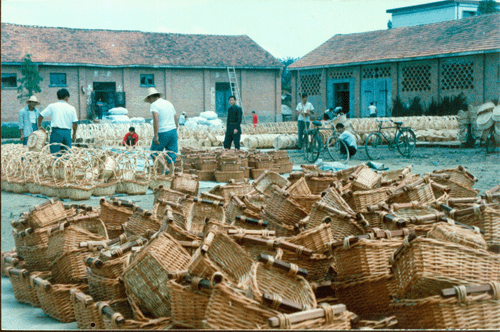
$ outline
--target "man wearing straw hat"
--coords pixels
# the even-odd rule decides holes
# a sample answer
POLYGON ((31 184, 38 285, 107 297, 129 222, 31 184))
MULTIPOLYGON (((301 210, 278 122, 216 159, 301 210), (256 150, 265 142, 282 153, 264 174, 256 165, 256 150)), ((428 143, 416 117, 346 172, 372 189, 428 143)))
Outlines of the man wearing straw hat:
MULTIPOLYGON (((148 88, 146 97, 144 101, 151 104, 150 111, 153 116, 153 120, 154 138, 150 150, 153 151, 164 151, 164 150, 178 153, 177 134, 177 130, 178 120, 174 106, 168 101, 162 98, 162 94, 158 92, 155 88, 148 88)), ((176 154, 172 153, 168 154, 173 161, 167 160, 167 163, 176 163, 176 154)))
MULTIPOLYGON (((38 118, 38 128, 44 130, 41 124, 44 117, 51 116, 51 127, 52 131, 49 143, 59 143, 63 144, 69 148, 72 146, 72 139, 76 140, 77 125, 78 119, 75 107, 68 104, 70 94, 68 90, 63 88, 57 91, 58 102, 50 104, 40 114, 38 118), (71 129, 73 129, 73 133, 71 133, 71 129)), ((53 154, 58 153, 61 149, 61 145, 50 145, 50 152, 53 154)))
POLYGON ((34 107, 41 104, 38 101, 36 96, 32 95, 26 102, 28 105, 19 111, 19 125, 20 135, 21 135, 20 139, 23 143, 23 145, 27 145, 28 137, 30 134, 38 129, 37 120, 41 112, 34 107))

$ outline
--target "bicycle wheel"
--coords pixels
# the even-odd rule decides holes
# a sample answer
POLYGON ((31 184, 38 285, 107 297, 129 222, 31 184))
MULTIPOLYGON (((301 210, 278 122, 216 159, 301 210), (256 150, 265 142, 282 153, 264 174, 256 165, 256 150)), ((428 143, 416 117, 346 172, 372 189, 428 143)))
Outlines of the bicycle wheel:
POLYGON ((321 149, 321 139, 318 134, 314 131, 308 131, 304 136, 303 146, 304 154, 306 161, 310 162, 311 163, 315 162, 319 157, 321 149))
POLYGON ((415 149, 416 145, 416 137, 414 133, 411 129, 407 128, 405 128, 400 131, 396 138, 396 145, 399 152, 402 156, 409 158, 411 157, 415 149))
POLYGON ((365 150, 367 155, 370 160, 376 160, 380 158, 384 147, 382 143, 382 136, 378 133, 372 133, 366 138, 365 145, 365 150))
POLYGON ((349 160, 350 155, 349 154, 349 150, 347 144, 336 136, 330 136, 327 140, 326 146, 327 148, 328 153, 334 162, 335 161, 345 163, 349 160), (341 151, 345 151, 344 155, 341 151))

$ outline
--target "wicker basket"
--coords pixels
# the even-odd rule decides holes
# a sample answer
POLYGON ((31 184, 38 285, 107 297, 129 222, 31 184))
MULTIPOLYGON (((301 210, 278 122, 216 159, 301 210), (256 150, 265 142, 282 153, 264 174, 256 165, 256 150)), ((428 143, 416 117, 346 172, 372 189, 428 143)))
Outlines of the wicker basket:
POLYGON ((216 170, 218 165, 216 159, 208 159, 202 158, 204 159, 200 159, 195 163, 197 171, 206 171, 204 172, 212 171, 212 172, 216 170))
POLYGON ((308 214, 310 214, 315 203, 321 200, 322 197, 319 195, 307 195, 303 196, 293 195, 289 198, 298 205, 308 214))
POLYGON ((74 183, 70 183, 66 185, 67 195, 68 193, 68 198, 75 201, 82 200, 89 200, 92 195, 94 191, 95 186, 93 185, 87 185, 74 183))
POLYGON ((476 232, 469 230, 447 223, 440 223, 435 225, 434 225, 427 235, 428 238, 430 238, 445 242, 451 242, 463 245, 472 248, 477 249, 481 249, 486 250, 487 246, 486 241, 480 233, 478 227, 476 232))
POLYGON ((99 313, 97 306, 92 297, 81 292, 76 289, 70 289, 70 299, 74 307, 75 317, 77 324, 77 328, 80 329, 90 330, 91 329, 104 329, 105 327, 102 319, 99 313))
POLYGON ((109 303, 105 302, 98 302, 97 306, 106 330, 117 330, 121 329, 126 330, 139 330, 144 329, 159 330, 168 329, 172 325, 172 321, 171 317, 165 317, 154 319, 146 318, 130 298, 128 300, 132 308, 134 318, 133 320, 128 307, 126 311, 121 308, 115 308, 115 301, 109 303))
POLYGON ((265 329, 268 325, 267 320, 271 317, 278 315, 279 312, 266 307, 254 300, 247 298, 242 291, 232 288, 226 284, 220 283, 215 286, 212 292, 205 315, 206 319, 206 324, 205 328, 214 329, 265 329))
POLYGON ((306 173, 305 176, 306 181, 312 194, 316 195, 319 194, 329 187, 332 183, 338 180, 336 176, 331 173, 306 173))
POLYGON ((196 174, 198 177, 199 181, 206 181, 215 182, 216 180, 214 172, 214 170, 198 170, 197 169, 196 174))
POLYGON ((294 225, 290 225, 286 224, 279 220, 265 213, 265 211, 261 211, 261 219, 268 223, 267 229, 272 230, 276 232, 276 237, 289 237, 294 236, 300 233, 299 224, 294 225))
POLYGON ((28 228, 22 231, 17 231, 13 230, 12 233, 14 237, 16 248, 23 246, 33 246, 40 245, 44 246, 48 245, 49 236, 47 231, 52 227, 48 225, 48 227, 36 229, 28 228))
POLYGON ((271 235, 272 233, 266 229, 254 230, 259 232, 259 234, 249 233, 253 230, 247 229, 236 228, 236 233, 231 234, 231 238, 240 245, 243 250, 254 260, 258 260, 258 255, 263 254, 273 256, 277 255, 277 245, 275 244, 277 241, 275 237, 271 235), (248 242, 245 238, 247 234, 253 238, 256 238, 262 241, 265 241, 266 245, 257 245, 252 241, 248 242))
POLYGON ((157 199, 162 199, 166 201, 175 202, 177 202, 182 199, 185 199, 190 196, 182 192, 171 189, 165 188, 164 187, 160 185, 154 192, 154 203, 155 203, 159 200, 157 199))
POLYGON ((107 237, 92 233, 71 223, 66 222, 57 227, 53 228, 49 230, 49 249, 47 253, 48 257, 53 260, 60 256, 62 254, 70 251, 79 249, 80 248, 79 244, 82 242, 107 240, 107 237))
POLYGON ((197 199, 197 201, 192 206, 188 214, 186 222, 186 229, 194 233, 202 232, 205 224, 205 220, 209 218, 214 219, 224 224, 226 221, 225 213, 222 202, 212 201, 206 201, 197 199))
POLYGON ((484 250, 471 248, 450 242, 444 242, 434 239, 418 237, 411 242, 403 241, 402 251, 391 260, 396 281, 398 298, 419 298, 438 294, 439 290, 461 284, 486 283, 492 281, 500 281, 500 256, 484 250))
POLYGON ((122 279, 126 287, 128 294, 133 294, 139 303, 136 304, 144 307, 156 317, 169 317, 171 314, 171 295, 167 283, 169 279, 169 272, 183 271, 187 269, 190 257, 187 251, 170 235, 164 232, 158 234, 155 238, 151 239, 149 244, 140 252, 125 270, 122 279))
POLYGON ((119 181, 112 181, 114 182, 96 184, 94 189, 92 195, 99 197, 104 196, 111 196, 115 194, 116 189, 118 182, 119 181))
POLYGON ((305 278, 310 282, 319 282, 323 281, 326 277, 329 269, 333 261, 333 257, 329 255, 319 254, 314 254, 308 257, 309 256, 300 255, 300 253, 296 253, 287 251, 286 250, 278 249, 278 254, 277 252, 276 258, 296 265, 301 268, 308 270, 308 276, 305 278))
POLYGON ((116 200, 106 201, 103 197, 100 200, 100 217, 108 229, 113 228, 121 227, 123 223, 127 222, 129 218, 133 213, 134 206, 131 201, 127 205, 122 204, 122 201, 116 200))
POLYGON ((88 285, 84 284, 77 285, 59 284, 51 283, 51 279, 45 280, 39 277, 31 276, 30 282, 36 290, 38 298, 40 302, 40 306, 44 313, 61 322, 66 323, 76 321, 75 315, 74 306, 71 300, 70 290, 75 289, 81 292, 88 290, 88 285))
POLYGON ((307 211, 300 206, 295 200, 291 199, 289 194, 282 190, 274 186, 274 190, 272 191, 269 199, 266 203, 264 210, 266 214, 278 220, 282 221, 282 223, 289 225, 294 225, 300 222, 304 218, 308 215, 307 211))
POLYGON ((497 290, 490 294, 488 293, 467 295, 460 286, 455 288, 460 295, 447 298, 437 295, 415 300, 394 300, 391 304, 391 309, 396 315, 398 322, 397 328, 412 329, 445 329, 449 330, 462 329, 491 329, 496 330, 500 329, 500 300, 499 287, 497 282, 497 290))
MULTIPOLYGON (((446 178, 455 183, 463 186, 470 189, 478 180, 477 178, 470 173, 467 169, 462 166, 459 166, 455 169, 451 169, 435 170, 431 173, 439 175, 446 175, 446 178)), ((439 183, 445 184, 446 180, 445 180, 440 177, 435 177, 435 181, 439 183)))
POLYGON ((197 176, 195 175, 183 173, 179 173, 174 175, 171 186, 171 189, 177 191, 187 194, 191 195, 196 196, 198 195, 199 187, 199 181, 197 176))
POLYGON ((376 189, 363 191, 356 191, 352 193, 353 203, 353 207, 352 205, 353 210, 358 211, 365 209, 370 206, 375 205, 380 202, 384 202, 390 197, 388 195, 392 193, 391 188, 385 187, 376 189))
POLYGON ((147 230, 158 231, 160 228, 161 221, 155 216, 153 212, 149 211, 145 211, 137 207, 132 215, 127 222, 123 224, 123 228, 127 235, 140 235, 144 234, 147 230))
POLYGON ((228 182, 231 180, 241 180, 245 179, 245 171, 241 171, 237 170, 239 171, 216 171, 214 172, 215 178, 217 182, 228 182))
MULTIPOLYGON (((258 192, 266 195, 270 195, 273 191, 273 185, 277 185, 280 188, 285 188, 289 186, 290 182, 276 172, 266 171, 260 175, 252 184, 252 185, 258 192)), ((254 169, 251 173, 253 174, 254 169)))
MULTIPOLYGON (((444 186, 449 188, 449 196, 452 198, 462 198, 475 197, 479 194, 479 190, 466 187, 463 185, 455 182, 451 180, 443 179, 443 177, 435 174, 428 174, 432 180, 444 186)), ((433 188, 436 198, 441 196, 445 193, 439 188, 433 188)))
POLYGON ((391 314, 390 304, 392 296, 396 293, 396 282, 394 276, 387 274, 381 274, 352 279, 349 279, 334 283, 335 293, 341 303, 344 303, 347 307, 347 309, 366 319, 381 317, 387 316, 391 314))
POLYGON ((29 271, 50 271, 50 264, 52 260, 47 256, 48 245, 39 245, 35 246, 24 246, 17 248, 18 255, 24 259, 26 267, 29 271))
POLYGON ((227 172, 240 171, 242 165, 241 164, 240 160, 236 159, 237 160, 227 161, 220 161, 219 163, 219 167, 221 171, 227 172))
POLYGON ((25 269, 20 269, 12 267, 6 267, 6 274, 9 278, 11 283, 14 296, 17 301, 21 303, 25 303, 36 307, 40 307, 40 303, 35 289, 30 282, 30 276, 39 277, 44 277, 46 278, 50 276, 50 272, 30 272, 25 269))
POLYGON ((204 328, 203 320, 206 319, 205 315, 212 291, 205 289, 199 289, 197 283, 201 279, 194 277, 190 285, 182 285, 172 280, 167 283, 171 294, 172 302, 172 320, 175 325, 187 328, 200 329, 204 328))
POLYGON ((302 196, 311 195, 311 192, 304 177, 300 177, 299 179, 292 184, 286 188, 286 192, 292 194, 290 195, 302 196))
POLYGON ((209 232, 205 238, 204 242, 201 248, 196 251, 189 263, 188 271, 192 275, 194 275, 209 279, 216 272, 221 272, 224 278, 240 288, 250 274, 250 272, 253 261, 247 253, 235 242, 226 234, 209 232))
POLYGON ((401 183, 405 178, 413 177, 413 174, 411 173, 412 167, 411 165, 401 169, 385 172, 381 172, 380 175, 382 175, 381 184, 381 186, 388 186, 397 185, 401 183))
POLYGON ((292 172, 293 170, 293 162, 290 162, 282 164, 279 165, 279 169, 278 173, 281 174, 287 174, 292 172))
POLYGON ((109 278, 98 275, 94 273, 89 269, 87 272, 87 278, 89 287, 88 292, 96 301, 106 301, 116 299, 123 298, 127 296, 125 292, 125 287, 121 281, 117 278, 109 278))
POLYGON ((30 214, 29 223, 32 228, 42 228, 51 225, 56 224, 60 221, 64 220, 67 216, 67 213, 62 202, 56 199, 52 199, 44 203, 35 206, 30 209, 30 214))
POLYGON ((315 308, 317 303, 314 293, 310 285, 303 277, 295 275, 293 270, 289 271, 285 271, 278 269, 272 268, 272 262, 270 259, 266 264, 260 263, 254 263, 252 267, 249 282, 247 293, 247 297, 255 300, 263 304, 263 297, 264 293, 272 294, 276 296, 276 300, 273 304, 272 308, 277 310, 281 303, 280 299, 286 299, 302 305, 305 308, 315 308))
POLYGON ((227 203, 230 199, 232 193, 238 196, 242 196, 248 194, 254 190, 251 184, 250 185, 246 179, 245 181, 233 183, 232 181, 226 185, 220 186, 222 185, 217 185, 210 190, 209 193, 215 195, 223 197, 224 201, 227 203))

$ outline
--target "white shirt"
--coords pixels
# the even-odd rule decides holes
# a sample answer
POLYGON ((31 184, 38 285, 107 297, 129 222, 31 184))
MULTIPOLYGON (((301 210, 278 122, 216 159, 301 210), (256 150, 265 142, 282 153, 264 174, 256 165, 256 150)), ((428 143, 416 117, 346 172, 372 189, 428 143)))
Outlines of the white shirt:
POLYGON ((160 98, 151 104, 150 111, 151 113, 155 112, 158 113, 159 119, 159 133, 166 132, 171 130, 176 129, 175 121, 175 117, 176 112, 174 106, 168 101, 164 99, 160 98))
POLYGON ((36 113, 33 109, 33 111, 29 111, 30 118, 30 122, 33 124, 36 124, 37 122, 37 118, 36 113))
MULTIPOLYGON (((296 111, 302 111, 306 110, 313 111, 314 109, 313 105, 309 102, 306 102, 306 104, 304 106, 301 101, 297 106, 296 109, 296 111)), ((310 121, 310 117, 309 116, 305 116, 304 118, 303 114, 299 114, 298 117, 298 121, 310 121)))
POLYGON ((356 139, 354 135, 346 130, 344 130, 344 131, 340 136, 339 138, 344 141, 347 145, 353 147, 357 149, 356 139))
POLYGON ((179 124, 185 124, 186 120, 185 122, 185 116, 181 114, 179 117, 179 121, 178 119, 179 124))
POLYGON ((39 114, 43 117, 51 116, 51 128, 71 129, 74 122, 78 122, 78 118, 76 114, 76 109, 65 101, 61 100, 57 102, 49 105, 39 114))
POLYGON ((373 105, 371 105, 368 107, 370 114, 370 115, 378 113, 377 112, 377 107, 373 105))

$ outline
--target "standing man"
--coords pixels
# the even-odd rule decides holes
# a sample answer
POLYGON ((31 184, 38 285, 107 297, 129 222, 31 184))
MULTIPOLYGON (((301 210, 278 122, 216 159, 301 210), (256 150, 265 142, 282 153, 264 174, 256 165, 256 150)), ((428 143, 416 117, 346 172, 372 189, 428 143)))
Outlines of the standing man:
POLYGON ((19 121, 20 139, 23 143, 23 145, 27 145, 28 137, 32 132, 37 130, 38 126, 37 122, 40 111, 34 107, 41 104, 38 101, 36 96, 31 96, 27 102, 28 106, 25 107, 19 111, 19 121))
MULTIPOLYGON (((65 145, 70 149, 72 145, 72 139, 76 140, 77 125, 78 119, 75 107, 68 104, 68 102, 70 95, 67 89, 59 89, 57 93, 58 102, 50 104, 40 114, 38 118, 38 129, 43 129, 41 125, 43 118, 49 116, 51 117, 51 125, 52 131, 49 143, 61 143, 65 145), (74 130, 71 136, 71 128, 74 130)), ((54 146, 50 146, 50 151, 52 154, 57 153, 61 150, 61 146, 56 145, 54 146)), ((67 150, 64 146, 63 149, 67 150)))
POLYGON ((252 117, 253 127, 255 132, 258 122, 258 117, 256 113, 254 112, 256 111, 252 111, 253 116, 252 117))
POLYGON ((296 110, 298 117, 298 145, 299 149, 302 149, 302 145, 303 141, 304 133, 305 130, 309 129, 310 121, 310 115, 314 113, 314 108, 311 103, 307 101, 308 96, 305 92, 301 95, 302 101, 297 105, 296 110))
POLYGON ((377 117, 377 108, 374 104, 373 106, 373 102, 371 102, 369 108, 368 106, 370 117, 377 117))
POLYGON ((228 110, 227 124, 224 142, 224 149, 230 149, 233 141, 236 149, 239 150, 240 148, 241 127, 242 115, 242 109, 236 104, 236 100, 235 96, 229 96, 229 102, 231 106, 228 110))
POLYGON ((184 126, 186 121, 186 112, 182 112, 182 113, 179 118, 178 123, 180 126, 184 126))
MULTIPOLYGON (((176 155, 175 153, 178 153, 177 130, 178 120, 174 106, 168 101, 162 98, 163 95, 154 88, 148 88, 147 95, 144 101, 151 104, 150 108, 153 118, 153 122, 154 136, 150 150, 153 151, 170 151, 174 153, 169 153, 169 157, 172 159, 172 163, 176 163, 176 155)), ((168 158, 167 163, 171 164, 171 162, 168 158)))
POLYGON ((97 102, 96 105, 96 118, 98 119, 102 119, 104 104, 102 100, 102 97, 100 97, 97 102))

